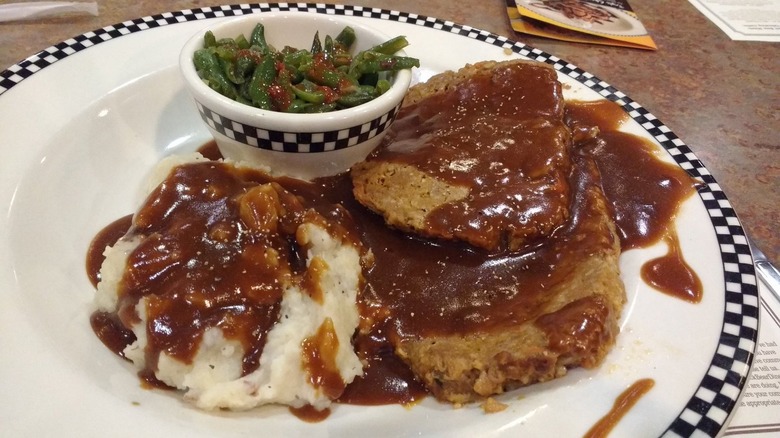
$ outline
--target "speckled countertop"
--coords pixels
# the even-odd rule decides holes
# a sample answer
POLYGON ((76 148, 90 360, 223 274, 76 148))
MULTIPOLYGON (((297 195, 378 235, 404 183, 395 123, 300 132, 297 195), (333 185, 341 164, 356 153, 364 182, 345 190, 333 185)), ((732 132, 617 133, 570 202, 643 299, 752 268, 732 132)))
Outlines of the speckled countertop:
MULTIPOLYGON (((733 42, 686 1, 679 0, 631 1, 632 6, 658 45, 658 52, 560 42, 517 34, 510 27, 503 0, 392 0, 359 0, 333 3, 344 3, 412 12, 468 25, 524 42, 568 61, 606 81, 648 109, 690 146, 719 182, 747 230, 774 262, 780 261, 780 238, 777 230, 780 220, 780 95, 780 43, 733 42)), ((164 12, 216 5, 216 1, 144 0, 135 2, 104 0, 99 2, 99 16, 71 16, 24 22, 0 23, 0 70, 5 68, 55 43, 85 32, 130 19, 164 12)))

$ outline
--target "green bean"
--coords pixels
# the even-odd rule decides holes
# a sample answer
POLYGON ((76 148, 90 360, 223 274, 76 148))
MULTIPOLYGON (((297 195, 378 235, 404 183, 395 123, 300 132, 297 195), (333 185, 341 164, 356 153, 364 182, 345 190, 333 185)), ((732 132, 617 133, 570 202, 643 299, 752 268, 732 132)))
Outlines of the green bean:
POLYGON ((234 39, 232 38, 222 38, 216 41, 216 45, 217 47, 222 46, 235 46, 237 45, 234 39))
POLYGON ((396 71, 405 69, 409 69, 413 67, 419 67, 419 60, 415 58, 388 55, 371 51, 362 52, 354 59, 350 69, 350 75, 354 77, 359 77, 364 74, 369 73, 376 73, 382 71, 396 71))
POLYGON ((275 60, 270 56, 266 56, 258 65, 254 72, 249 85, 249 95, 254 105, 262 109, 272 109, 272 104, 270 94, 268 87, 272 84, 276 75, 275 60))
POLYGON ((337 36, 335 39, 336 43, 340 44, 344 50, 348 50, 354 43, 356 39, 356 35, 354 29, 348 26, 346 26, 337 36))
POLYGON ((322 113, 334 111, 338 108, 336 103, 324 103, 322 104, 316 104, 310 105, 305 108, 305 113, 322 113))
POLYGON ((291 87, 296 96, 300 99, 306 102, 311 103, 321 103, 325 100, 325 95, 322 91, 316 90, 316 85, 309 81, 305 81, 300 84, 291 87))
POLYGON ((313 82, 333 88, 337 88, 340 86, 342 77, 337 71, 333 70, 322 70, 314 68, 310 70, 305 74, 306 78, 313 81, 313 82))
POLYGON ((291 81, 294 83, 298 83, 304 79, 304 75, 303 72, 309 69, 313 62, 311 54, 305 50, 298 50, 285 54, 282 60, 292 74, 291 81))
POLYGON ((235 39, 236 44, 239 48, 240 49, 248 49, 251 45, 244 35, 243 34, 239 34, 235 39))
POLYGON ((250 83, 252 81, 246 81, 238 86, 238 94, 237 101, 254 107, 249 91, 250 83))
POLYGON ((261 23, 257 23, 250 36, 249 42, 251 47, 257 47, 260 52, 265 54, 270 52, 271 50, 265 38, 264 30, 264 25, 261 23))
POLYGON ((216 47, 212 49, 214 52, 220 59, 231 62, 235 60, 239 49, 236 45, 222 45, 216 47))
POLYGON ((381 63, 381 69, 384 71, 397 71, 409 69, 416 67, 420 68, 420 63, 418 59, 412 57, 394 56, 389 60, 381 63))
POLYGON ((376 89, 377 95, 379 95, 383 94, 389 90, 391 86, 391 83, 386 79, 379 79, 376 84, 376 89))
POLYGON ((312 58, 311 53, 305 50, 298 50, 293 52, 289 53, 284 56, 284 62, 297 68, 302 64, 306 62, 311 62, 312 58))
POLYGON ((194 61, 201 77, 205 80, 209 87, 226 96, 233 99, 237 96, 237 92, 234 86, 227 77, 217 56, 209 49, 202 49, 195 52, 194 61))
POLYGON ((322 52, 322 45, 321 41, 319 37, 319 32, 317 31, 314 36, 310 52, 312 53, 312 55, 322 52))
POLYGON ((398 36, 378 45, 377 45, 372 48, 368 51, 376 52, 388 55, 391 55, 408 46, 409 44, 404 36, 398 36))
POLYGON ((223 60, 219 60, 226 77, 234 84, 241 84, 246 80, 241 73, 237 71, 237 64, 232 62, 228 62, 223 60))
POLYGON ((325 55, 325 59, 329 60, 333 58, 334 52, 334 42, 331 36, 330 35, 326 35, 324 44, 323 51, 325 55))
POLYGON ((372 88, 372 92, 359 91, 349 94, 345 95, 341 97, 337 100, 337 104, 344 107, 354 107, 368 102, 372 100, 376 97, 374 94, 372 88))
POLYGON ((295 67, 291 65, 287 64, 285 64, 285 70, 289 72, 290 72, 290 81, 293 83, 299 83, 305 79, 305 78, 304 74, 295 67))
POLYGON ((204 36, 204 48, 206 48, 215 47, 217 43, 216 44, 216 39, 214 35, 211 31, 207 31, 204 36))
POLYGON ((194 54, 193 60, 196 68, 196 70, 207 70, 217 63, 217 59, 213 52, 207 49, 198 49, 194 54))
POLYGON ((237 55, 236 60, 235 67, 236 75, 244 79, 245 80, 251 76, 258 63, 258 61, 255 57, 250 55, 250 54, 246 52, 242 52, 237 55))
POLYGON ((269 88, 275 109, 287 112, 291 112, 290 106, 296 98, 291 81, 291 74, 289 70, 285 69, 278 69, 275 81, 269 88))
POLYGON ((229 98, 234 99, 237 97, 237 92, 235 86, 233 85, 219 68, 215 68, 208 71, 205 79, 207 80, 210 87, 221 94, 229 98))
POLYGON ((332 58, 332 62, 335 67, 349 66, 352 60, 352 56, 347 53, 335 53, 332 58))
POLYGON ((308 103, 303 101, 299 99, 294 99, 290 104, 287 109, 286 112, 293 113, 301 113, 306 111, 306 109, 309 105, 308 103))

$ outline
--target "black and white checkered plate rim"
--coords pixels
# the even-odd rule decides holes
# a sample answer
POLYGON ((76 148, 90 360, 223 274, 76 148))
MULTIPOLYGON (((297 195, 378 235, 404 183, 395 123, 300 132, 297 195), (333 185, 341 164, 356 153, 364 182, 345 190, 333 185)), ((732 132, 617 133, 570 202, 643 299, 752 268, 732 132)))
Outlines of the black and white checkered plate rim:
POLYGON ((717 436, 725 424, 730 414, 735 408, 753 358, 758 328, 758 306, 757 283, 751 254, 744 231, 731 205, 718 184, 702 163, 674 133, 640 105, 607 83, 567 62, 542 51, 498 35, 463 25, 410 13, 355 6, 306 3, 253 4, 225 5, 164 13, 131 20, 79 35, 48 48, 14 65, 0 73, 0 96, 32 75, 66 57, 100 43, 129 34, 177 23, 271 11, 293 11, 365 17, 422 26, 478 40, 488 44, 510 50, 524 57, 551 64, 562 74, 574 79, 624 108, 628 114, 662 145, 680 166, 703 183, 699 195, 710 216, 720 247, 725 286, 725 311, 719 344, 706 374, 686 405, 662 436, 717 436))

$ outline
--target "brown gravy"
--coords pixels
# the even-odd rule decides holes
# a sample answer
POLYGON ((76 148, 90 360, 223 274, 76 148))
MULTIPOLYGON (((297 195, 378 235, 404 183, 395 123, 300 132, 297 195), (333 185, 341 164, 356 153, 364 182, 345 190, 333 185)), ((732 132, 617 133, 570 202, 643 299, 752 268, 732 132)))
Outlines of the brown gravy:
POLYGON ((88 249, 86 261, 86 270, 90 281, 95 288, 100 280, 100 269, 104 259, 103 252, 106 247, 114 245, 130 228, 132 221, 132 215, 126 215, 103 228, 92 240, 88 249))
POLYGON ((507 65, 496 70, 475 74, 458 86, 402 109, 385 142, 376 152, 383 160, 408 164, 438 179, 469 190, 468 199, 439 206, 427 216, 427 227, 433 236, 453 235, 476 246, 492 250, 508 244, 513 250, 526 239, 548 235, 567 219, 570 192, 565 180, 571 165, 569 150, 569 131, 563 121, 564 102, 560 85, 554 69, 519 63, 507 65), (510 229, 511 236, 503 236, 510 229))
POLYGON ((615 426, 638 401, 643 396, 652 389, 655 383, 653 379, 640 379, 634 383, 622 393, 618 396, 609 412, 598 421, 584 436, 584 438, 606 438, 615 426))
MULTIPOLYGON (((378 309, 391 315, 388 326, 375 328, 388 336, 410 337, 488 332, 528 321, 543 313, 551 296, 543 292, 568 275, 569 268, 595 248, 611 246, 612 241, 601 240, 604 233, 591 233, 589 220, 573 220, 543 245, 534 244, 514 252, 488 252, 455 242, 434 241, 412 237, 387 227, 383 220, 350 200, 346 206, 361 225, 361 237, 374 252, 375 266, 366 273, 368 287, 363 296, 369 310, 378 309)), ((588 216, 590 205, 578 197, 572 205, 572 217, 576 219, 588 216)), ((576 186, 593 175, 584 171, 573 175, 572 185, 576 186)), ((382 316, 376 316, 374 320, 381 321, 382 316)))
POLYGON ((703 294, 702 284, 698 276, 683 258, 677 233, 671 231, 663 238, 668 248, 666 255, 648 261, 641 268, 641 277, 647 284, 664 293, 692 303, 697 303, 701 301, 703 294))
MULTIPOLYGON (((556 275, 565 275, 565 269, 554 269, 580 257, 577 245, 565 244, 566 237, 590 238, 578 219, 589 213, 574 197, 570 222, 560 228, 550 245, 531 244, 518 251, 487 251, 459 243, 423 240, 386 227, 382 219, 361 206, 352 196, 349 176, 341 175, 309 183, 280 179, 279 184, 305 200, 324 217, 339 220, 376 256, 374 266, 366 272, 367 286, 359 302, 365 323, 363 332, 354 340, 359 356, 368 363, 363 376, 345 388, 330 385, 327 360, 313 347, 308 354, 313 377, 336 394, 341 389, 340 402, 358 404, 414 403, 427 393, 408 368, 393 353, 389 337, 492 330, 531 319, 546 302, 543 294, 522 294, 517 287, 518 283, 533 284, 538 291, 556 281, 556 275), (339 202, 344 208, 333 208, 339 202)), ((219 260, 238 258, 243 251, 256 255, 271 248, 289 259, 289 272, 299 269, 300 254, 288 238, 253 241, 260 246, 242 246, 237 242, 246 236, 225 225, 227 218, 239 215, 215 194, 222 185, 210 191, 205 181, 219 181, 231 190, 246 191, 256 184, 268 182, 268 178, 248 171, 236 179, 205 164, 179 171, 187 191, 162 187, 151 196, 186 212, 176 218, 167 211, 148 210, 137 215, 131 226, 127 218, 106 228, 91 245, 87 264, 90 279, 96 282, 104 247, 120 236, 123 229, 157 236, 154 241, 143 246, 129 261, 134 273, 126 278, 157 279, 155 287, 173 291, 177 283, 166 277, 166 265, 187 259, 181 252, 199 250, 212 252, 215 269, 224 269, 219 277, 237 290, 255 290, 259 284, 266 299, 251 307, 239 294, 223 294, 205 274, 199 287, 217 296, 234 309, 243 309, 226 332, 248 346, 243 372, 255 370, 263 344, 264 334, 277 318, 279 290, 273 283, 286 273, 266 269, 258 256, 231 268, 219 268, 219 260), (206 241, 228 243, 204 248, 184 247, 161 252, 154 246, 166 243, 166 233, 193 233, 182 240, 206 241), (198 202, 187 204, 180 199, 196 197, 198 202), (193 221, 201 224, 196 227, 186 224, 193 221)), ((616 131, 626 116, 615 104, 568 103, 565 109, 570 126, 598 125, 601 141, 575 129, 575 140, 580 141, 587 160, 595 160, 625 249, 651 245, 667 234, 680 203, 695 191, 693 180, 677 167, 660 161, 646 140, 616 131)), ((226 314, 211 314, 174 300, 151 300, 151 313, 164 316, 177 330, 177 339, 172 339, 163 331, 150 333, 151 355, 164 350, 185 361, 191 359, 201 332, 191 322, 197 320, 209 324, 226 314)), ((116 315, 93 314, 92 327, 105 345, 118 354, 134 337, 118 323, 123 318, 136 317, 128 307, 116 315)), ((568 183, 574 188, 595 175, 584 166, 570 175, 568 183)), ((145 293, 139 282, 123 281, 123 297, 137 297, 145 293)), ((292 412, 312 422, 320 418, 305 409, 292 412)), ((592 303, 592 316, 597 319, 599 303, 592 303)), ((677 289, 682 285, 674 283, 662 287, 677 289)), ((285 227, 300 219, 299 212, 294 217, 285 227)), ((213 143, 204 148, 214 155, 213 143)), ((146 362, 155 363, 155 356, 146 362)))
POLYGON ((90 318, 90 324, 92 329, 96 335, 107 348, 119 356, 125 359, 124 349, 135 341, 136 338, 132 331, 124 327, 120 321, 117 315, 110 314, 102 312, 94 312, 90 318))
POLYGON ((696 274, 683 259, 673 222, 681 203, 696 192, 697 182, 677 165, 660 160, 654 146, 644 138, 617 131, 629 118, 618 105, 608 101, 588 102, 568 103, 566 110, 568 123, 586 148, 590 148, 601 174, 602 187, 611 206, 612 214, 618 228, 622 250, 647 247, 663 240, 669 248, 667 255, 647 262, 641 269, 642 279, 648 284, 664 293, 692 303, 700 302, 703 292, 701 282, 696 274), (595 138, 590 130, 593 125, 600 131, 595 138))
POLYGON ((313 386, 319 388, 331 399, 336 399, 342 394, 345 388, 345 384, 341 378, 336 361, 336 356, 338 352, 339 342, 332 320, 328 317, 321 325, 316 333, 311 337, 304 339, 302 347, 305 367, 309 370, 310 382, 313 386))
POLYGON ((628 120, 628 116, 618 105, 608 101, 591 102, 567 102, 566 112, 569 125, 577 132, 577 127, 598 127, 598 138, 585 139, 600 170, 603 189, 612 209, 613 217, 619 230, 622 250, 647 247, 656 243, 669 231, 680 204, 696 191, 696 181, 677 165, 661 160, 656 147, 644 138, 619 131, 620 126, 628 120))
POLYGON ((305 405, 299 408, 289 407, 288 410, 294 415, 298 418, 306 422, 311 423, 315 423, 320 422, 328 418, 331 412, 329 408, 318 410, 310 405, 305 405))
MULTIPOLYGON (((220 327, 227 338, 239 341, 245 348, 243 375, 257 368, 267 332, 277 319, 283 283, 293 281, 293 275, 303 267, 301 260, 305 260, 305 249, 297 243, 295 231, 302 222, 324 223, 325 219, 305 209, 296 196, 273 184, 259 185, 269 179, 258 172, 243 172, 230 166, 209 162, 177 168, 150 196, 130 222, 127 217, 110 225, 95 238, 87 258, 90 278, 96 278, 102 261, 102 247, 115 242, 124 230, 131 236, 146 236, 128 258, 126 271, 120 283, 117 314, 95 313, 91 319, 94 331, 106 346, 118 354, 134 339, 133 333, 123 328, 137 320, 135 305, 142 297, 146 299, 146 313, 156 323, 147 327, 146 374, 155 369, 159 354, 163 352, 186 363, 192 361, 201 337, 207 328, 220 327)), ((319 384, 332 392, 341 393, 328 371, 332 368, 332 353, 321 349, 330 334, 325 326, 321 336, 310 342, 311 366, 319 384)), ((327 212, 333 221, 325 225, 331 230, 350 236, 347 217, 338 213, 339 208, 333 207, 327 212)), ((319 291, 311 288, 311 282, 302 281, 300 285, 315 297, 319 291)))
POLYGON ((392 347, 382 334, 375 332, 357 336, 355 342, 355 348, 361 358, 367 365, 364 369, 364 374, 356 378, 351 384, 347 386, 343 394, 339 397, 338 402, 356 405, 374 405, 395 404, 410 405, 421 400, 426 397, 427 391, 423 384, 418 381, 411 370, 394 352, 392 347))

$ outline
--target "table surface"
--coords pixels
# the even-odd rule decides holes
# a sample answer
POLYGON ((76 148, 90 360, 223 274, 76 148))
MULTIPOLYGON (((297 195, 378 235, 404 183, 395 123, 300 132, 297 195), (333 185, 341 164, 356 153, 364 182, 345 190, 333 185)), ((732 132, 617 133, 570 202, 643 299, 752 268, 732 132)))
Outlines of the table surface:
MULTIPOLYGON (((464 24, 508 37, 553 54, 593 74, 617 88, 645 107, 677 134, 705 164, 724 190, 747 231, 773 262, 780 260, 780 234, 776 230, 780 216, 780 144, 777 133, 780 125, 780 43, 732 41, 688 2, 679 0, 632 1, 632 6, 658 45, 658 51, 650 51, 562 42, 519 34, 510 27, 504 0, 392 0, 327 1, 411 12, 464 24)), ((217 5, 211 1, 142 0, 138 1, 98 0, 99 16, 76 15, 0 24, 0 69, 4 69, 56 43, 85 32, 131 19, 163 12, 217 5)))

